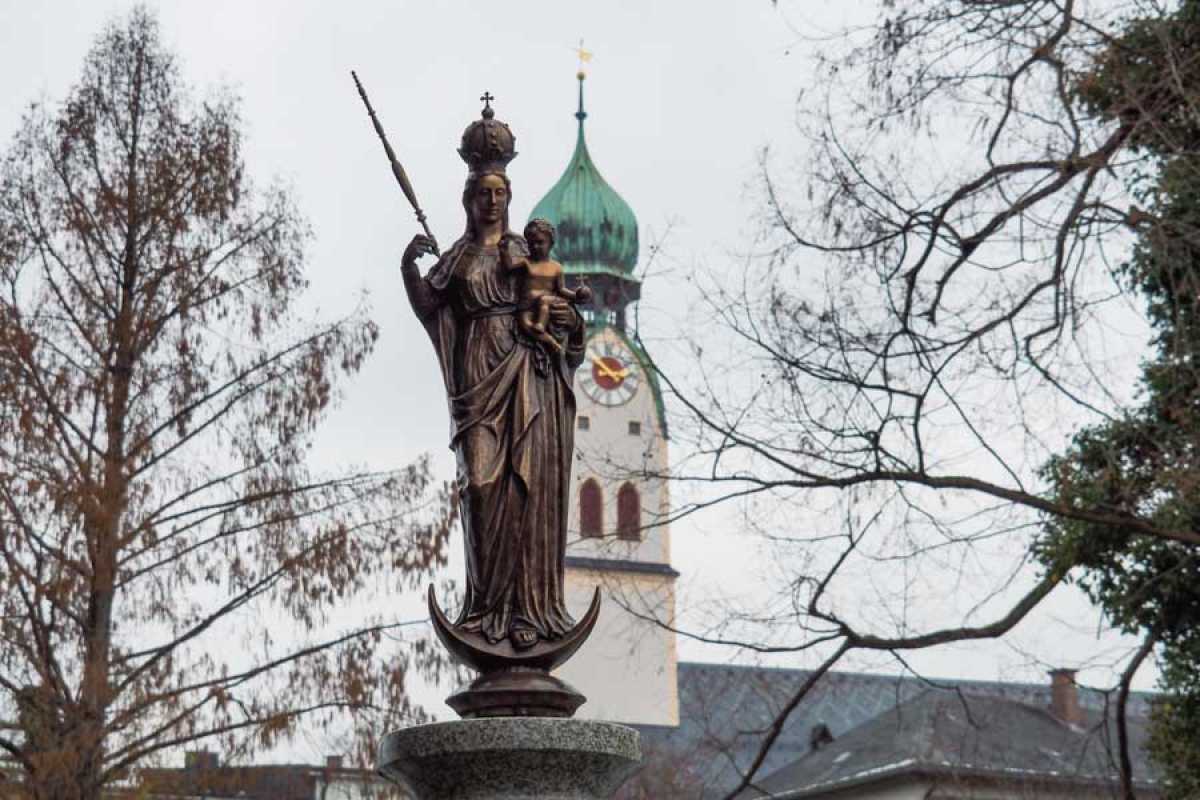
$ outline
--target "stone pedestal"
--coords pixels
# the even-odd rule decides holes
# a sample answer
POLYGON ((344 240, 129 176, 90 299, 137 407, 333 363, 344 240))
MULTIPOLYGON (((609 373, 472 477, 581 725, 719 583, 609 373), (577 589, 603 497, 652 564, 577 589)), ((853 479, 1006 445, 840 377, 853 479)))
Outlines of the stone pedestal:
POLYGON ((383 776, 409 789, 417 800, 607 800, 640 765, 639 735, 634 729, 611 723, 559 718, 521 717, 499 717, 461 720, 413 727, 388 733, 381 742, 378 766, 383 776))

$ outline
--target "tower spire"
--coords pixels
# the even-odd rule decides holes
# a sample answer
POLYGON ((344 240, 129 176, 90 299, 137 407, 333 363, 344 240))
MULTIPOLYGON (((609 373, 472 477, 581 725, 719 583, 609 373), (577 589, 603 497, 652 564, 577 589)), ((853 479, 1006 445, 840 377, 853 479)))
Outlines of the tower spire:
POLYGON ((533 208, 532 217, 549 220, 557 229, 555 253, 568 275, 587 276, 593 289, 600 285, 599 276, 604 275, 604 280, 614 284, 612 292, 603 303, 594 303, 592 309, 598 313, 615 315, 637 297, 638 280, 634 274, 638 252, 637 220, 631 208, 603 178, 588 152, 584 122, 587 116, 584 94, 586 74, 581 68, 577 73, 577 136, 574 151, 561 177, 533 208))
POLYGON ((574 116, 579 122, 581 132, 583 123, 587 116, 584 106, 584 82, 587 74, 581 69, 576 73, 579 85, 578 94, 578 109, 574 116))
POLYGON ((592 53, 584 48, 584 42, 581 37, 576 52, 579 63, 577 74, 579 85, 578 93, 579 97, 578 109, 575 115, 579 123, 579 131, 582 137, 583 123, 587 115, 584 107, 584 99, 583 95, 584 81, 586 77, 585 66, 592 59, 592 53))

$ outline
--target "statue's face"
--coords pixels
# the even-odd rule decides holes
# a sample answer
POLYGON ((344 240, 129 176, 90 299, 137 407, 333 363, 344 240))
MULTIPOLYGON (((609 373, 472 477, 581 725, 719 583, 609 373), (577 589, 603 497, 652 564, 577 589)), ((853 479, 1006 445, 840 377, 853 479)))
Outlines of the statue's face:
POLYGON ((477 182, 474 196, 472 200, 472 206, 475 219, 480 223, 495 223, 501 221, 507 209, 509 199, 508 190, 504 181, 499 175, 486 175, 477 182))

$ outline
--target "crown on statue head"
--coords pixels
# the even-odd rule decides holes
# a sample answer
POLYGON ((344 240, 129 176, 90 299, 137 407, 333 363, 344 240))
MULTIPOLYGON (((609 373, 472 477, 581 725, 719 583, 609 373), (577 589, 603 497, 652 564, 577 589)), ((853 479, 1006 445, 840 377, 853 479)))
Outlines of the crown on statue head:
POLYGON ((472 176, 490 173, 504 173, 507 165, 517 154, 515 150, 515 137, 508 125, 494 118, 495 113, 490 104, 494 97, 486 93, 480 98, 484 103, 481 118, 471 123, 464 131, 458 153, 467 164, 472 176))

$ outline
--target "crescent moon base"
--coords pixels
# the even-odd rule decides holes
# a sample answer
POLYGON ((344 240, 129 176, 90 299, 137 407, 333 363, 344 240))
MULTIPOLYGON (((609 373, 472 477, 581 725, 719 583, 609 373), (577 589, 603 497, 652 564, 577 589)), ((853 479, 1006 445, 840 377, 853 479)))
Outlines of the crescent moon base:
POLYGON ((432 584, 428 592, 428 603, 432 625, 440 640, 456 661, 478 672, 480 676, 467 687, 447 698, 447 704, 463 718, 538 716, 543 717, 571 717, 587 699, 567 683, 551 675, 550 671, 570 658, 589 636, 599 616, 600 590, 596 588, 587 613, 570 631, 557 640, 541 640, 528 649, 517 650, 506 639, 492 644, 478 633, 463 630, 451 623, 438 604, 432 584))

